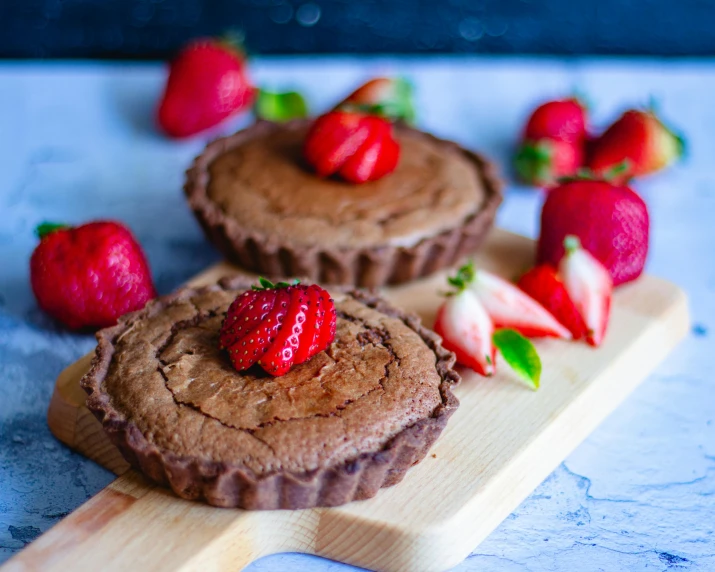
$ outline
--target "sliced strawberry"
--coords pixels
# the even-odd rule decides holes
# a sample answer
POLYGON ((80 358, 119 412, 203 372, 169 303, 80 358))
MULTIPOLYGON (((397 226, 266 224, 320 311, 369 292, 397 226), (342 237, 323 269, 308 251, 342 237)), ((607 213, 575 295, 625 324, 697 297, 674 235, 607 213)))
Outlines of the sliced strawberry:
POLYGON ((608 325, 612 291, 612 282, 611 277, 607 269, 586 250, 581 247, 581 243, 577 237, 571 235, 566 237, 564 244, 566 252, 559 265, 559 272, 563 279, 564 285, 585 323, 587 328, 586 338, 588 343, 594 346, 599 346, 603 339, 608 325))
POLYGON ((324 115, 316 119, 306 137, 304 151, 305 158, 315 169, 318 176, 325 177, 337 172, 350 156, 352 156, 365 141, 370 133, 368 126, 364 123, 365 115, 358 113, 336 111, 324 115))
POLYGON ((220 332, 220 348, 225 349, 234 344, 237 338, 236 328, 239 324, 239 319, 242 315, 256 300, 259 296, 259 292, 253 290, 249 290, 240 295, 230 306, 227 315, 222 324, 220 332))
POLYGON ((318 344, 318 340, 324 319, 325 312, 319 309, 322 307, 322 289, 315 285, 311 285, 306 289, 306 293, 308 308, 306 315, 306 320, 299 341, 299 346, 295 354, 295 363, 303 363, 317 353, 318 344))
POLYGON ((274 376, 282 375, 288 372, 295 361, 295 353, 299 346, 299 338, 302 334, 308 308, 308 297, 303 288, 297 288, 290 286, 285 291, 289 300, 281 327, 270 347, 258 362, 265 371, 274 376))
POLYGON ((516 330, 526 337, 556 337, 566 339, 571 339, 571 333, 552 314, 536 301, 514 285, 499 277, 480 269, 468 287, 476 293, 492 320, 495 328, 510 328, 516 330))
POLYGON ((562 281, 553 267, 549 265, 543 264, 533 268, 521 277, 518 283, 518 287, 548 310, 556 319, 570 331, 574 339, 584 338, 586 334, 586 325, 578 310, 571 299, 562 281))
POLYGON ((367 138, 354 154, 347 159, 338 172, 342 178, 348 181, 356 183, 363 183, 371 179, 379 158, 386 132, 389 137, 389 125, 383 121, 376 118, 365 118, 364 124, 368 126, 369 134, 367 138))
POLYGON ((243 318, 239 320, 239 326, 244 326, 236 333, 236 341, 228 348, 229 356, 236 369, 240 371, 247 369, 259 361, 270 348, 276 336, 281 329, 286 312, 289 298, 286 290, 279 290, 274 293, 270 291, 263 291, 254 305, 255 310, 251 309, 244 312, 243 318))
POLYGON ((219 336, 219 347, 228 349, 229 358, 238 371, 244 370, 257 363, 269 374, 276 376, 285 374, 292 366, 303 362, 324 349, 334 340, 336 329, 336 315, 334 303, 327 292, 318 286, 304 286, 297 283, 290 284, 282 282, 275 285, 261 277, 260 286, 239 296, 229 308, 219 336))
POLYGON ((328 292, 321 288, 321 298, 318 311, 322 313, 323 320, 317 341, 317 349, 316 353, 323 350, 330 345, 335 337, 337 322, 337 317, 334 303, 328 292))
POLYGON ((493 327, 491 319, 473 291, 467 289, 449 296, 439 309, 434 327, 435 332, 443 338, 443 347, 455 353, 458 362, 482 375, 489 376, 494 375, 496 351, 492 341, 493 327))
POLYGON ((393 172, 396 168, 399 162, 400 156, 400 144, 390 135, 383 138, 381 148, 378 154, 378 159, 373 170, 370 180, 377 180, 393 172))

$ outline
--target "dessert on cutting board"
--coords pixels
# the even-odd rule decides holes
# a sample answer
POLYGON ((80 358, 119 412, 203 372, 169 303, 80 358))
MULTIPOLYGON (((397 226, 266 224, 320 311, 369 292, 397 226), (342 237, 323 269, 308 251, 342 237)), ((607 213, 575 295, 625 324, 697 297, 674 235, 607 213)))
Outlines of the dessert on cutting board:
POLYGON ((459 404, 450 389, 460 378, 453 370, 454 355, 442 347, 438 337, 413 317, 391 306, 374 294, 356 290, 334 290, 331 295, 318 286, 261 281, 260 287, 241 277, 202 289, 186 289, 151 302, 142 310, 122 317, 117 325, 99 332, 97 352, 90 371, 80 383, 89 394, 87 405, 102 422, 107 433, 133 466, 158 483, 168 485, 182 498, 203 500, 215 506, 254 509, 290 509, 337 505, 374 496, 379 488, 400 482, 408 469, 423 458, 459 404))
MULTIPOLYGON (((491 227, 502 197, 501 184, 488 160, 449 141, 441 140, 406 125, 407 105, 391 104, 392 99, 355 101, 350 98, 314 121, 296 120, 284 123, 259 122, 237 134, 212 142, 188 170, 185 188, 188 201, 208 237, 230 260, 256 273, 290 276, 304 276, 320 282, 372 286, 407 282, 451 265, 478 247, 491 227)), ((377 98, 385 94, 376 90, 377 98)))
MULTIPOLYGON (((92 223, 72 229, 56 224, 40 225, 40 241, 31 263, 31 280, 40 306, 70 328, 103 327, 90 372, 80 382, 89 395, 87 404, 131 465, 181 496, 217 506, 272 510, 333 506, 374 496, 379 489, 399 482, 411 466, 421 461, 459 404, 450 388, 460 380, 454 361, 484 376, 494 375, 499 355, 533 389, 539 388, 542 362, 528 338, 582 339, 596 348, 606 340, 613 287, 636 279, 643 271, 648 248, 649 219, 645 202, 626 185, 631 176, 648 174, 672 163, 681 151, 681 141, 651 111, 629 111, 598 139, 590 134, 586 107, 573 98, 552 101, 536 109, 523 136, 515 167, 525 181, 546 186, 536 264, 515 283, 465 263, 449 280, 434 326, 438 336, 373 292, 352 287, 404 283, 452 265, 474 251, 491 227, 503 193, 492 165, 481 156, 408 126, 413 117, 409 86, 402 80, 378 78, 361 86, 324 115, 278 122, 261 121, 233 135, 210 143, 188 171, 185 192, 204 231, 229 259, 262 275, 305 276, 309 280, 272 283, 264 279, 224 278, 219 284, 149 300, 156 294, 141 246, 119 222, 92 223)), ((166 134, 181 138, 202 131, 255 102, 276 120, 304 114, 305 103, 296 92, 278 95, 256 89, 248 81, 244 56, 212 40, 191 43, 173 65, 157 118, 166 134), (216 86, 228 75, 236 79, 226 100, 216 86)))

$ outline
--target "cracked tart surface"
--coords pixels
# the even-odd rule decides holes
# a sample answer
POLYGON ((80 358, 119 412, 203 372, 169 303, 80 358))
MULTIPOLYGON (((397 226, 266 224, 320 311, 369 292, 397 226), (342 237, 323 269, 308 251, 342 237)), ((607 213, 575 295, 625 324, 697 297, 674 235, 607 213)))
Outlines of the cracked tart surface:
POLYGON ((186 289, 149 303, 144 310, 123 317, 117 326, 99 331, 97 352, 91 370, 80 382, 89 395, 88 405, 131 464, 157 482, 170 486, 180 497, 203 500, 217 506, 258 509, 330 506, 373 496, 380 488, 400 481, 409 467, 422 459, 459 403, 449 388, 460 379, 452 369, 454 357, 417 318, 393 308, 372 292, 332 290, 337 312, 336 340, 324 351, 282 376, 272 378, 256 367, 238 373, 217 343, 221 322, 230 303, 251 285, 246 278, 233 278, 202 289, 186 289))

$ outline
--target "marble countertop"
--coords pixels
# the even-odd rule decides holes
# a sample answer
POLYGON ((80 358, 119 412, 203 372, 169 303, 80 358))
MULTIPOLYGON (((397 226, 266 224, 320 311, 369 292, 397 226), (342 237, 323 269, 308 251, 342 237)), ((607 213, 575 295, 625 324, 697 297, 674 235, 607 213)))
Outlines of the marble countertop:
MULTIPOLYGON (((688 158, 671 171, 637 184, 652 212, 652 241, 648 272, 678 282, 689 294, 693 323, 691 334, 666 361, 455 570, 505 571, 578 570, 715 570, 715 350, 715 166, 714 61, 588 60, 438 58, 416 59, 283 58, 257 60, 253 74, 261 85, 304 90, 314 110, 321 110, 370 74, 400 72, 416 82, 421 127, 481 150, 506 167, 514 138, 528 111, 541 99, 577 91, 588 95, 596 125, 603 125, 625 107, 647 103, 650 96, 656 97, 664 117, 685 132, 689 145, 688 158)), ((153 129, 152 113, 165 73, 158 64, 86 63, 0 63, 0 475, 0 562, 4 561, 110 482, 111 474, 56 442, 46 427, 45 414, 55 377, 66 365, 93 348, 93 336, 66 333, 38 310, 28 284, 28 259, 36 242, 32 229, 44 219, 77 223, 101 217, 121 218, 134 230, 148 253, 159 291, 165 294, 220 257, 204 238, 181 197, 182 172, 209 136, 181 143, 166 140, 153 129)), ((504 228, 535 236, 540 194, 511 184, 498 221, 504 228)), ((247 568, 251 572, 314 570, 334 572, 356 568, 305 555, 283 554, 263 558, 247 568)), ((217 132, 228 132, 249 121, 241 117, 217 132)))

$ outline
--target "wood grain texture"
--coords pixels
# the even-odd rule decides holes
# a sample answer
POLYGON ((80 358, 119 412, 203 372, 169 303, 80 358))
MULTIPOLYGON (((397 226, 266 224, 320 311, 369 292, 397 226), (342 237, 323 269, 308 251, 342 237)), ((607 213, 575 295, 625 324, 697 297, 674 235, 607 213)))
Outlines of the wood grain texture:
MULTIPOLYGON (((152 485, 130 469, 107 440, 98 422, 86 409, 78 381, 89 364, 85 357, 60 375, 47 418, 53 432, 62 441, 122 476, 6 564, 4 570, 95 570, 99 561, 103 570, 208 570, 239 569, 262 555, 285 551, 307 552, 369 568, 388 571, 441 571, 456 565, 508 515, 645 377, 688 331, 688 312, 684 293, 670 283, 648 276, 620 288, 614 297, 612 321, 604 345, 597 350, 583 344, 543 339, 536 342, 543 361, 542 389, 531 392, 503 366, 493 380, 464 372, 464 382, 455 390, 462 404, 425 460, 411 470, 401 484, 381 491, 376 498, 336 508, 295 511, 251 512, 215 508, 178 499, 168 491, 152 485)), ((530 265, 534 244, 528 239, 496 230, 478 258, 480 265, 511 278, 530 265)), ((428 325, 432 322, 444 281, 443 273, 428 279, 384 292, 397 304, 420 314, 428 325)), ((223 263, 196 277, 192 285, 209 283, 237 270, 223 263)))

